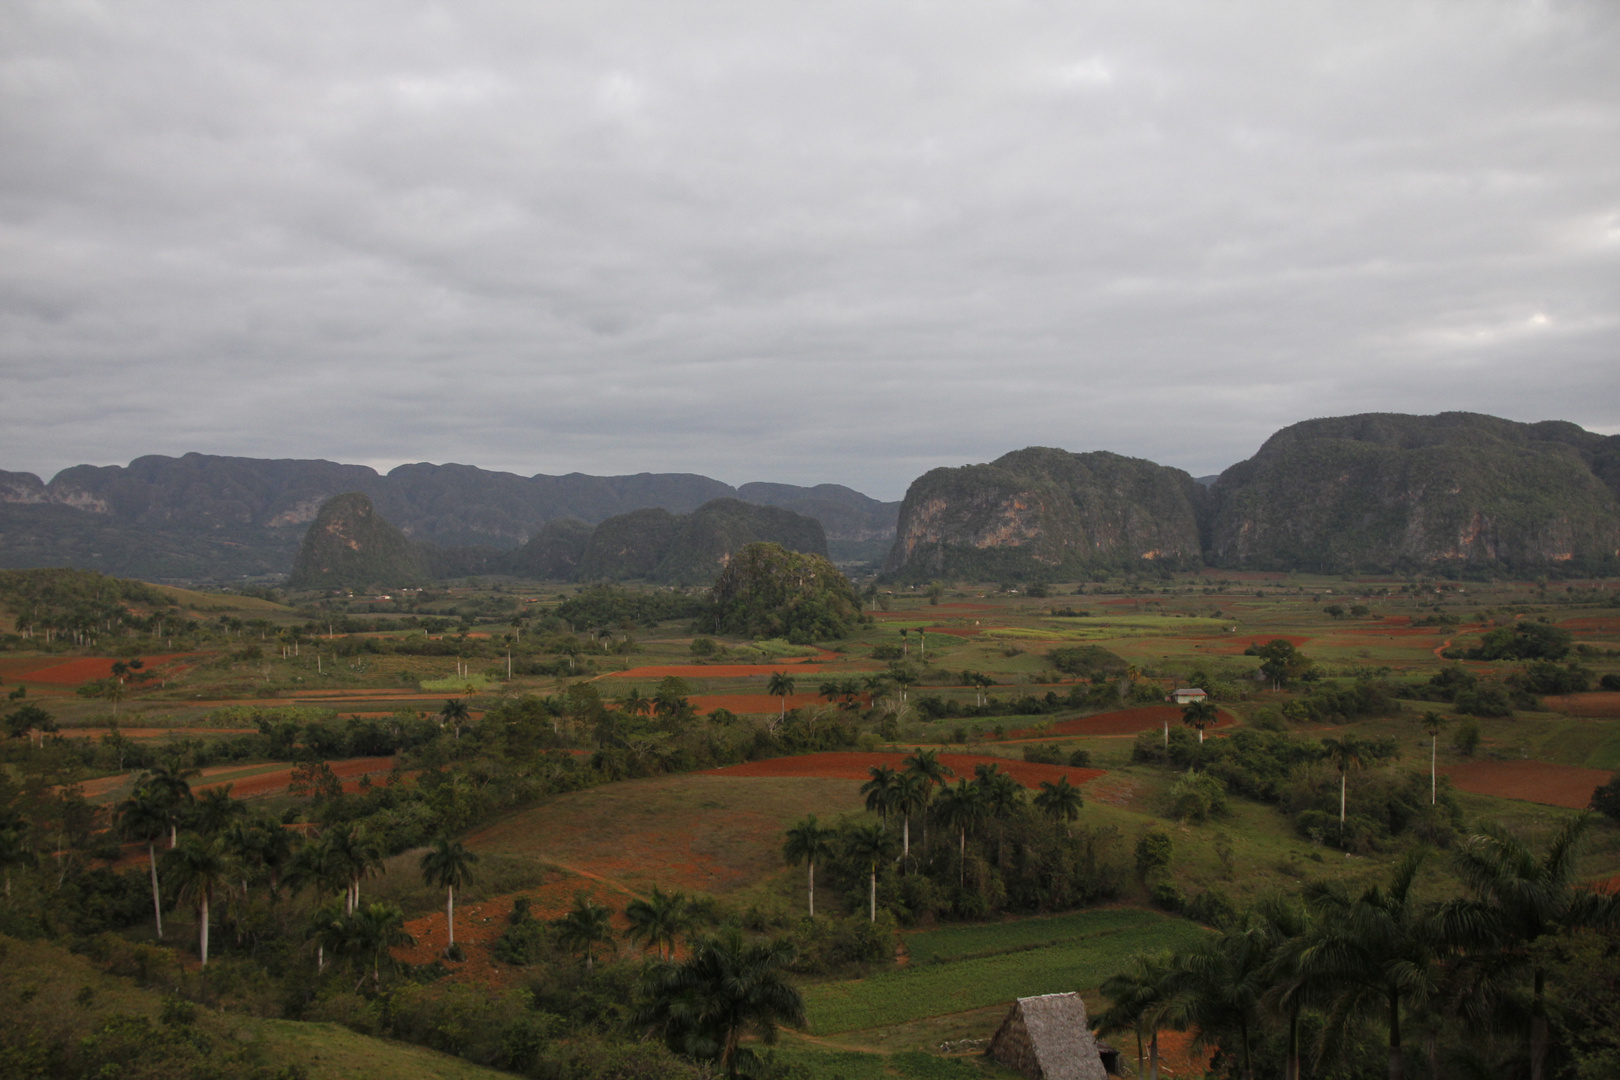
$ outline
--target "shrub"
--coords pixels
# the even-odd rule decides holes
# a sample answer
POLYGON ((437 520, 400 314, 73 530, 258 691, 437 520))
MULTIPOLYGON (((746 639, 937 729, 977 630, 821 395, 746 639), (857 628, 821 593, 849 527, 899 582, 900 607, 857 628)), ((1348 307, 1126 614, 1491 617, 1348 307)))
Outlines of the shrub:
POLYGON ((1214 777, 1194 770, 1188 773, 1173 785, 1169 793, 1169 813, 1175 820, 1201 823, 1224 812, 1226 808, 1225 786, 1214 777))
POLYGON ((1452 745, 1460 753, 1466 756, 1472 756, 1477 749, 1481 740, 1480 728, 1478 722, 1470 720, 1459 725, 1453 734, 1452 745))
POLYGON ((1590 802, 1590 808, 1615 821, 1620 821, 1620 773, 1615 773, 1607 783, 1595 789, 1590 802))
POLYGON ((1155 827, 1145 832, 1138 842, 1135 849, 1136 868, 1138 875, 1145 880, 1156 871, 1167 869, 1170 863, 1173 850, 1173 843, 1169 834, 1161 828, 1155 827))

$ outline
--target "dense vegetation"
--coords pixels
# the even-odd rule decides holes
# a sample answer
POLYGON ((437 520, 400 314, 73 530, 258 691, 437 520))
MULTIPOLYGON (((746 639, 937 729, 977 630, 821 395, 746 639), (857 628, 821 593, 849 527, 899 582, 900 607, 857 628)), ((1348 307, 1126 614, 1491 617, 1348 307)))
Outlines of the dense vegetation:
POLYGON ((859 599, 846 577, 824 557, 790 551, 776 544, 756 543, 743 548, 732 557, 713 585, 711 597, 714 631, 758 638, 785 638, 794 644, 845 637, 864 621, 859 599))
POLYGON ((430 577, 421 552, 402 532, 379 514, 368 496, 353 491, 333 498, 324 503, 301 543, 289 579, 290 588, 326 588, 411 585, 425 582, 430 577))

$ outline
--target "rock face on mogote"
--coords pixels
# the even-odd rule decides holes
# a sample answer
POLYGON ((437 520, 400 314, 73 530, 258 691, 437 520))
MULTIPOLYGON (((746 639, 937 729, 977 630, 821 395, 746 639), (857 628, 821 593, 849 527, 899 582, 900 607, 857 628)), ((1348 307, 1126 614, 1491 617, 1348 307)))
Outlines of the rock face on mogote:
POLYGON ((883 572, 905 581, 938 577, 993 578, 1046 578, 1093 569, 1153 563, 1195 568, 1201 561, 1200 511, 1207 497, 1204 488, 1183 471, 1107 452, 1075 453, 1049 448, 1030 448, 1005 455, 990 464, 931 470, 912 484, 901 507, 896 538, 883 572))
POLYGON ((1597 435, 1565 422, 1524 424, 1476 414, 1446 413, 1433 416, 1373 414, 1307 421, 1278 431, 1254 457, 1223 472, 1211 493, 1216 504, 1208 560, 1223 567, 1354 572, 1451 565, 1526 569, 1553 564, 1596 565, 1620 552, 1620 438, 1597 435))
POLYGON ((828 544, 820 522, 782 508, 724 498, 712 500, 688 515, 676 515, 660 509, 640 510, 603 521, 593 532, 575 576, 580 580, 639 578, 674 584, 707 584, 713 581, 733 554, 752 543, 776 543, 787 549, 826 557, 828 544))
POLYGON ((367 495, 353 492, 336 496, 322 505, 301 542, 288 585, 295 588, 364 587, 372 585, 393 586, 423 582, 429 576, 418 548, 378 513, 367 495))

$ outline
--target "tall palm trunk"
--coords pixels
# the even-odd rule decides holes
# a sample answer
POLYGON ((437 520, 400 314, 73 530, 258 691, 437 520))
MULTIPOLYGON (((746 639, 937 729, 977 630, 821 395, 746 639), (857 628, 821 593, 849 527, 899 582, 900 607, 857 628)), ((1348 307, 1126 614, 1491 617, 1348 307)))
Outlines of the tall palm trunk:
POLYGON ((869 905, 870 907, 869 920, 875 924, 875 898, 876 876, 876 867, 874 863, 870 876, 870 882, 869 905))
POLYGON ((909 860, 909 811, 903 815, 903 845, 902 860, 909 860))
POLYGON ((1159 1074, 1159 1034, 1156 1027, 1149 1044, 1149 1080, 1158 1080, 1159 1074))
POLYGON ((1545 973, 1538 967, 1534 974, 1534 983, 1530 1030, 1530 1070, 1531 1080, 1543 1080, 1546 1058, 1548 1050, 1548 1024, 1544 1002, 1545 973))
POLYGON ((814 891, 815 887, 814 878, 815 867, 814 860, 812 859, 808 861, 808 898, 809 914, 812 919, 814 916, 814 891))
POLYGON ((453 886, 447 886, 447 920, 448 936, 447 949, 453 949, 454 945, 454 899, 453 886))
POLYGON ((1299 1025, 1299 1006, 1296 1002, 1290 1009, 1284 1080, 1300 1080, 1299 1025))
POLYGON ((202 967, 206 967, 209 954, 209 896, 205 890, 200 897, 199 940, 199 949, 202 967))
POLYGON ((157 935, 160 940, 163 938, 162 911, 158 876, 155 855, 155 843, 149 840, 149 856, 151 884, 157 935))
POLYGON ((959 888, 965 889, 965 826, 960 830, 959 847, 959 888))

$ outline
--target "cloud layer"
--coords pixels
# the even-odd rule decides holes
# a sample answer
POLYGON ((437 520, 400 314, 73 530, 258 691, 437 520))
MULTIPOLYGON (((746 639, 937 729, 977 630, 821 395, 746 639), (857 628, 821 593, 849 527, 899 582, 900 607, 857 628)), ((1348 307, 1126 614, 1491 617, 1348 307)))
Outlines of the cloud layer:
POLYGON ((1620 9, 1609 3, 1106 3, 718 2, 218 4, 17 0, 0 10, 0 369, 6 393, 0 467, 36 471, 186 451, 368 462, 455 461, 522 472, 700 471, 724 480, 838 481, 893 499, 925 468, 987 459, 1028 444, 1114 450, 1210 473, 1248 455, 1276 427, 1315 415, 1463 409, 1619 431, 1620 9))

